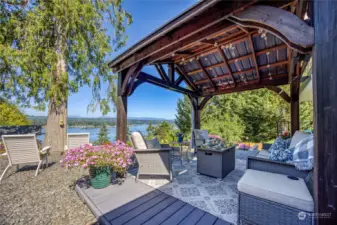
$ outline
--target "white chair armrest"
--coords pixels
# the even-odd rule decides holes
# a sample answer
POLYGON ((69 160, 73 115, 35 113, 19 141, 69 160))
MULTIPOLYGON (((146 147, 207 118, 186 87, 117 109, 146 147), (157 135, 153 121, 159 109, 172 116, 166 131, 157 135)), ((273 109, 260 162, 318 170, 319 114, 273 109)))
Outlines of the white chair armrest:
POLYGON ((45 146, 41 151, 40 149, 40 153, 44 154, 48 153, 51 147, 52 146, 45 146))
POLYGON ((64 151, 67 151, 68 150, 68 146, 66 144, 64 147, 64 151))

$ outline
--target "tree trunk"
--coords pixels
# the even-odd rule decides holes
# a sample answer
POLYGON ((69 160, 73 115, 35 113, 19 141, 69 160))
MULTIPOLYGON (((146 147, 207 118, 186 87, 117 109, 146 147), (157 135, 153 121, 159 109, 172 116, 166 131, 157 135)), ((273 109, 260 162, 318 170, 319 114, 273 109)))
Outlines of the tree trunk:
POLYGON ((56 104, 54 99, 50 99, 48 110, 48 116, 47 123, 45 129, 46 133, 45 134, 44 145, 46 146, 47 145, 52 147, 51 150, 53 152, 60 152, 64 151, 64 146, 68 144, 66 143, 67 139, 67 100, 66 100, 61 104, 56 104))
POLYGON ((68 87, 68 79, 64 79, 67 75, 66 61, 64 55, 64 50, 66 45, 61 24, 56 25, 56 35, 55 50, 57 57, 57 61, 56 70, 52 72, 51 79, 51 86, 56 86, 57 90, 53 92, 49 100, 47 125, 46 123, 46 132, 44 142, 45 147, 47 145, 51 146, 51 151, 56 152, 60 152, 64 151, 64 146, 67 145, 67 109, 68 87))

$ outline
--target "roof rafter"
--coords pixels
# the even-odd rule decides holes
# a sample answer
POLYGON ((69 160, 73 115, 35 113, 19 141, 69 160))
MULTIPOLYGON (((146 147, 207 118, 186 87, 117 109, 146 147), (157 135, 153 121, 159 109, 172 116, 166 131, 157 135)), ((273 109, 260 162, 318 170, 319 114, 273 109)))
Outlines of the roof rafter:
POLYGON ((175 64, 175 69, 178 74, 182 77, 183 77, 186 83, 192 90, 197 91, 197 87, 194 84, 188 77, 183 69, 177 64, 175 64))
POLYGON ((199 66, 200 67, 207 78, 207 79, 211 84, 214 89, 216 88, 216 87, 213 82, 211 77, 205 69, 200 60, 201 59, 198 59, 196 60, 199 66))
POLYGON ((253 40, 251 35, 249 35, 249 41, 252 52, 252 55, 256 70, 256 73, 257 77, 259 83, 260 81, 260 74, 258 65, 255 51, 253 40))
POLYGON ((223 51, 220 47, 217 47, 219 53, 223 61, 223 64, 226 68, 229 73, 230 76, 233 82, 234 86, 236 86, 236 82, 231 70, 228 63, 227 64, 227 60, 226 57, 223 51))

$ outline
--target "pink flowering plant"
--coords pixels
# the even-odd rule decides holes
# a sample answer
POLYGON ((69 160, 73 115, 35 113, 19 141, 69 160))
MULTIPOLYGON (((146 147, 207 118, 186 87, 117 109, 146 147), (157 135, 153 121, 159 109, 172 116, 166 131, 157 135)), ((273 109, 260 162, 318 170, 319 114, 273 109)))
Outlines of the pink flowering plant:
POLYGON ((243 150, 247 150, 251 147, 250 146, 243 143, 239 143, 238 145, 238 149, 243 150))
POLYGON ((103 145, 93 146, 88 144, 75 148, 70 149, 66 152, 65 156, 61 162, 62 166, 69 168, 76 167, 83 167, 81 168, 94 167, 98 168, 101 167, 110 167, 116 172, 122 173, 126 171, 128 167, 132 164, 131 158, 134 153, 133 149, 123 142, 117 141, 113 143, 108 143, 103 145))

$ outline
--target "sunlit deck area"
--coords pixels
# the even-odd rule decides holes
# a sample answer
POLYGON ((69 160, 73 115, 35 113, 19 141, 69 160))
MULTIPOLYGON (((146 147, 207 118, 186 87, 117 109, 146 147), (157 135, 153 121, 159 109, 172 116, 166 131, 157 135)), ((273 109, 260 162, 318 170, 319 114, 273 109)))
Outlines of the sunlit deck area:
POLYGON ((86 203, 98 220, 104 224, 132 224, 137 221, 140 224, 237 224, 237 219, 238 201, 237 182, 244 173, 246 165, 245 158, 249 155, 254 155, 258 152, 241 151, 237 153, 236 165, 235 169, 223 179, 219 179, 198 174, 196 169, 197 165, 196 158, 189 161, 184 160, 182 164, 178 160, 173 162, 173 180, 171 183, 168 179, 157 177, 146 176, 139 177, 139 181, 135 182, 134 176, 137 169, 131 170, 126 180, 120 184, 114 184, 102 190, 90 188, 84 183, 79 183, 75 189, 85 203, 86 203))

